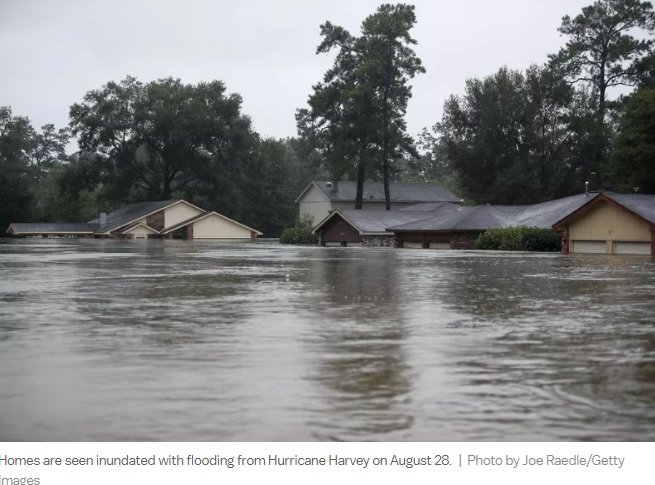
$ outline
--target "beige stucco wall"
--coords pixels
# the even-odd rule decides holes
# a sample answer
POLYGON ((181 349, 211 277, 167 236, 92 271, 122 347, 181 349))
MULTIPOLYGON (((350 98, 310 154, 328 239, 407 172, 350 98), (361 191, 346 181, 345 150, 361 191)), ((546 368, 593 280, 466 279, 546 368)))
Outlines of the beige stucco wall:
POLYGON ((169 227, 194 217, 203 213, 204 212, 183 202, 180 202, 164 210, 164 227, 169 227))
POLYGON ((194 223, 193 224, 193 235, 194 239, 251 239, 251 232, 247 229, 223 218, 215 214, 212 214, 194 223))
POLYGON ((299 204, 299 214, 301 218, 306 217, 310 217, 314 222, 316 224, 323 220, 329 213, 332 208, 332 205, 328 197, 319 189, 315 186, 312 186, 300 201, 299 204))
POLYGON ((608 202, 602 202, 598 206, 569 225, 569 240, 636 241, 651 242, 651 235, 649 225, 638 217, 608 202))

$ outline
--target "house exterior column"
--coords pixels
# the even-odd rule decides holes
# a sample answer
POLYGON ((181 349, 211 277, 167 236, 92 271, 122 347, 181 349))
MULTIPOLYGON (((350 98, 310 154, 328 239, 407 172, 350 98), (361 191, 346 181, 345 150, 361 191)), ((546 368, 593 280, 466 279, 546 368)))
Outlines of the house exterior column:
POLYGON ((563 230, 562 230, 560 234, 561 240, 561 253, 564 254, 569 254, 569 240, 568 227, 563 230))

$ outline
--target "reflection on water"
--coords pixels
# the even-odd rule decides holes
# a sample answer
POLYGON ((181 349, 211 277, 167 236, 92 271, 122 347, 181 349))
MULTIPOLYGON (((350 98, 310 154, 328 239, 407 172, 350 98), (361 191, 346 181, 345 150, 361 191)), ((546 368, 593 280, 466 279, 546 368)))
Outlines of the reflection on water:
POLYGON ((44 240, 0 240, 0 440, 651 440, 655 439, 655 263, 651 258, 342 248, 302 248, 265 244, 227 245, 166 241, 44 240))

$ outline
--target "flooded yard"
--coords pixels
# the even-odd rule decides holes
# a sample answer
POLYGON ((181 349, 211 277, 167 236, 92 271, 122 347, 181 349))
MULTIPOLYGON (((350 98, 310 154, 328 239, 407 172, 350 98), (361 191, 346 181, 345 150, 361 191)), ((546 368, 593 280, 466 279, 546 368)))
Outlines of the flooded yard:
POLYGON ((266 243, 231 245, 169 241, 33 239, 0 241, 0 440, 197 440, 238 441, 375 440, 411 441, 526 440, 655 440, 655 261, 649 257, 626 257, 421 250, 297 247, 266 243))

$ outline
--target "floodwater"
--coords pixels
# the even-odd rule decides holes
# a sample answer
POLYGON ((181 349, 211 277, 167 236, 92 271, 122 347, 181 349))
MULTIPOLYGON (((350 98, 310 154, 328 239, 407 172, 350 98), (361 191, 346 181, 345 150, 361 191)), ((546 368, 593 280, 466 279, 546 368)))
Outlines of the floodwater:
POLYGON ((34 239, 0 241, 0 440, 327 441, 331 440, 388 441, 655 440, 655 261, 649 257, 626 257, 386 249, 291 247, 270 243, 230 245, 168 241, 34 239))

